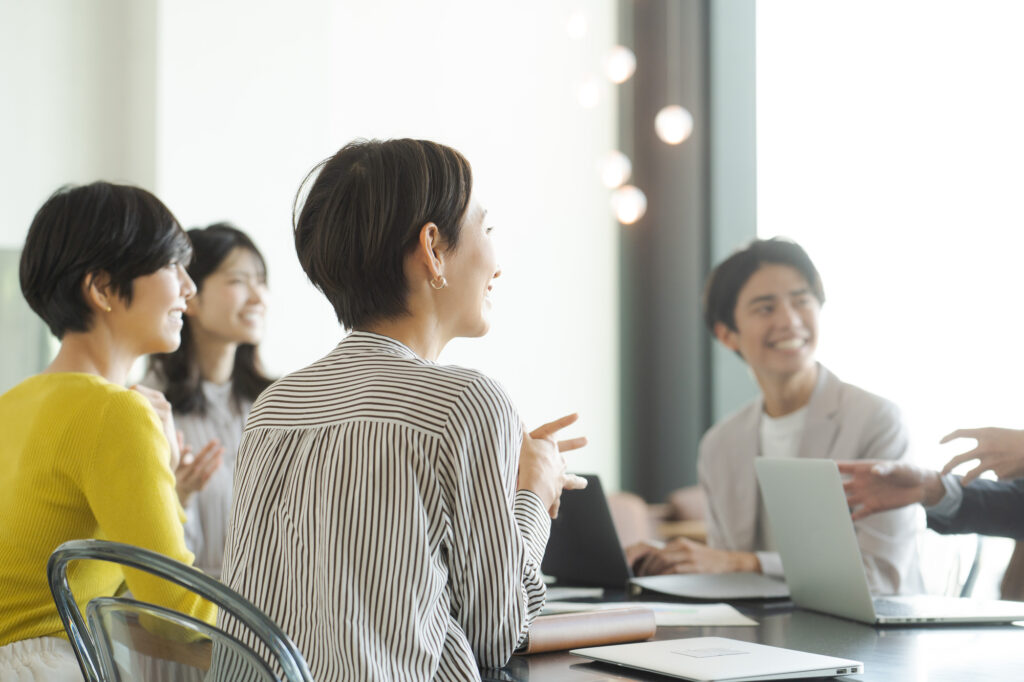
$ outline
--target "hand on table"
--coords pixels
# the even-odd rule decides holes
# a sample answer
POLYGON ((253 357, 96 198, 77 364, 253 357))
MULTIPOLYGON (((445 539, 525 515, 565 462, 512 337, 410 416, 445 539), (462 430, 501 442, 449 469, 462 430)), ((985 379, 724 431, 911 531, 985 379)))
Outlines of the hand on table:
POLYGON ((566 465, 564 457, 561 453, 577 449, 586 445, 587 441, 584 436, 560 441, 555 441, 555 434, 578 420, 578 414, 571 414, 543 425, 531 432, 526 432, 525 426, 520 454, 517 489, 530 490, 537 494, 548 509, 549 514, 553 519, 557 516, 562 489, 581 489, 587 486, 586 480, 578 476, 566 473, 566 465))
POLYGON ((967 485, 985 471, 993 471, 999 479, 1010 479, 1024 476, 1024 431, 993 427, 970 429, 959 429, 945 436, 939 443, 945 443, 961 438, 968 438, 977 440, 976 447, 952 458, 942 469, 942 474, 948 474, 957 466, 967 461, 978 460, 978 465, 962 477, 962 484, 967 485))
POLYGON ((677 538, 670 541, 660 548, 649 543, 639 543, 626 549, 627 559, 636 571, 637 575, 656 575, 678 573, 699 573, 760 572, 760 563, 754 553, 715 549, 686 538, 677 538))
POLYGON ((859 520, 872 514, 918 503, 930 506, 941 500, 945 493, 939 473, 906 462, 881 460, 838 462, 839 472, 849 477, 843 484, 848 503, 852 511, 852 520, 859 520))

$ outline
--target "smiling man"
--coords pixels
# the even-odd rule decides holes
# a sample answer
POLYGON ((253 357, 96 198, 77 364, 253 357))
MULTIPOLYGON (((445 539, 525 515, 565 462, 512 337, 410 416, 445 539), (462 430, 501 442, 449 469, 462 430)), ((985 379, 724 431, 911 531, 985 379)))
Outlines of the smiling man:
MULTIPOLYGON (((660 550, 647 545, 630 547, 630 557, 640 574, 751 571, 781 577, 784 572, 759 495, 754 465, 756 457, 901 460, 907 452, 908 438, 895 404, 842 381, 815 360, 820 309, 825 299, 821 278, 805 251, 793 242, 777 239, 757 240, 719 264, 708 278, 704 299, 704 320, 714 337, 748 364, 762 395, 709 430, 701 440, 698 467, 700 483, 707 496, 708 545, 678 538, 660 550)), ((879 595, 922 591, 915 547, 914 513, 899 509, 856 522, 856 531, 871 589, 879 595)))

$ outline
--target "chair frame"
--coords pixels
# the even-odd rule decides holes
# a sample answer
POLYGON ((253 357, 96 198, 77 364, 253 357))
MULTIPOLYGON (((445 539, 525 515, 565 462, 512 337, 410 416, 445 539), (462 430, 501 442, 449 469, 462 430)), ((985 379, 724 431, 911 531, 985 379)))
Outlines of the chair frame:
MULTIPOLYGON (((212 641, 212 636, 219 637, 247 650, 255 661, 261 665, 268 678, 277 679, 264 660, 235 637, 214 626, 179 612, 157 605, 121 597, 95 597, 88 603, 86 611, 86 620, 92 632, 103 631, 102 621, 107 611, 113 609, 134 611, 138 614, 146 614, 155 615, 167 622, 198 632, 212 641)), ((93 639, 97 647, 99 660, 108 670, 112 670, 117 666, 109 638, 94 635, 93 639)))
POLYGON ((96 643, 91 636, 68 583, 66 567, 69 562, 77 560, 100 560, 119 564, 147 572, 174 583, 203 597, 234 616, 260 638, 277 658, 287 681, 314 682, 303 657, 289 637, 276 624, 251 602, 213 578, 190 566, 153 551, 117 542, 90 539, 68 541, 59 546, 50 556, 47 566, 47 574, 53 598, 69 639, 78 659, 84 678, 87 682, 103 682, 96 643))

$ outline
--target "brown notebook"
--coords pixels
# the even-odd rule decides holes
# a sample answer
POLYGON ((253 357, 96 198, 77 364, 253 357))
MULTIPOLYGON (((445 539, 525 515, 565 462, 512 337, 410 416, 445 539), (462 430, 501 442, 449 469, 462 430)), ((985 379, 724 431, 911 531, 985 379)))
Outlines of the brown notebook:
POLYGON ((530 629, 526 645, 519 653, 529 654, 570 649, 580 647, 606 645, 645 640, 654 635, 656 628, 654 611, 643 608, 624 608, 597 612, 587 612, 541 616, 535 619, 530 629))

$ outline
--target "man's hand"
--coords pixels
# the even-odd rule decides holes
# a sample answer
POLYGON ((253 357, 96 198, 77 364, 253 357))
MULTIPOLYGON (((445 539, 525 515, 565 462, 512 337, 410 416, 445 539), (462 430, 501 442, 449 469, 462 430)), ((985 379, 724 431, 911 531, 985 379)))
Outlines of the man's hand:
POLYGON ((574 450, 585 446, 587 442, 585 436, 559 441, 555 441, 555 433, 577 421, 578 414, 570 414, 540 427, 529 433, 524 429, 523 440, 520 453, 517 489, 530 490, 538 495, 547 508, 551 517, 556 518, 560 502, 560 496, 563 489, 582 489, 588 484, 585 479, 565 472, 566 465, 562 452, 574 450))
POLYGON ((699 573, 760 572, 760 563, 754 553, 712 549, 703 544, 684 538, 675 538, 660 549, 653 548, 645 553, 638 561, 634 559, 638 575, 655 575, 677 573, 699 573))
POLYGON ((198 452, 193 456, 191 446, 181 444, 182 457, 179 465, 175 471, 176 489, 181 506, 186 507, 194 494, 204 488, 215 471, 220 467, 225 449, 217 439, 212 439, 198 452))
POLYGON ((975 448, 954 457, 943 467, 942 474, 948 474, 957 466, 967 461, 978 460, 978 465, 962 477, 962 484, 967 485, 985 471, 993 471, 999 479, 1010 479, 1024 476, 1024 431, 992 427, 971 429, 959 429, 945 436, 939 443, 945 443, 961 438, 970 438, 978 441, 975 448))
POLYGON ((939 473, 905 462, 880 460, 838 462, 839 472, 849 477, 843 485, 852 513, 852 520, 859 520, 872 514, 918 503, 930 506, 941 500, 945 493, 939 473))

